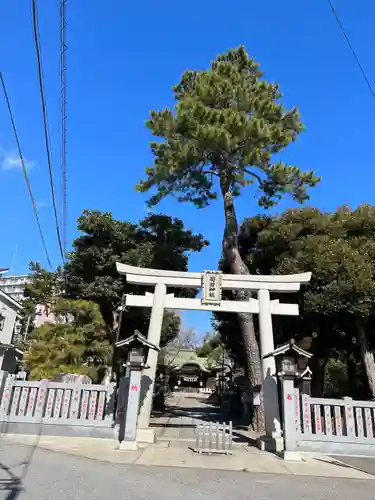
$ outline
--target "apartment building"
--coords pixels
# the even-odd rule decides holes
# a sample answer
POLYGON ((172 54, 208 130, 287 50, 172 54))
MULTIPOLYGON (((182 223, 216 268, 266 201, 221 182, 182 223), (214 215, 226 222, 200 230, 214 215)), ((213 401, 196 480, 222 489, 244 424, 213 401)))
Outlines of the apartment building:
POLYGON ((17 360, 21 359, 23 353, 13 345, 13 335, 15 328, 15 326, 20 318, 20 313, 23 307, 17 301, 0 289, 0 370, 4 370, 10 373, 15 373, 17 360))
MULTIPOLYGON (((24 298, 24 293, 25 285, 32 282, 32 276, 28 274, 20 275, 7 275, 8 269, 4 268, 0 268, 0 291, 2 291, 17 302, 21 303, 24 298)), ((35 317, 33 320, 33 326, 37 328, 46 323, 50 323, 55 324, 55 323, 69 321, 67 318, 58 318, 53 314, 50 304, 37 304, 35 310, 35 317)), ((22 327, 21 322, 17 320, 14 327, 14 334, 22 334, 22 327)))
POLYGON ((0 273, 0 289, 13 299, 18 302, 22 302, 24 298, 24 293, 25 285, 31 282, 32 278, 30 274, 18 275, 7 275, 0 273))

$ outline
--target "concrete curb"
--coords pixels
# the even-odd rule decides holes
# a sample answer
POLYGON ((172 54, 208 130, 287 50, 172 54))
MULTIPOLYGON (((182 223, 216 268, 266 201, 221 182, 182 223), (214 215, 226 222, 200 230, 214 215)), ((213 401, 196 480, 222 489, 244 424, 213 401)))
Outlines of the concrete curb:
POLYGON ((235 449, 232 456, 213 456, 196 455, 184 443, 160 442, 145 446, 136 451, 120 451, 115 440, 88 438, 57 438, 53 436, 44 436, 6 435, 3 438, 5 442, 30 446, 68 455, 99 461, 105 463, 113 463, 127 465, 135 465, 163 467, 193 468, 254 473, 313 476, 320 477, 375 480, 374 476, 354 468, 335 465, 335 461, 327 456, 325 461, 321 457, 303 456, 303 462, 287 462, 272 454, 252 448, 247 449, 244 447, 235 449))

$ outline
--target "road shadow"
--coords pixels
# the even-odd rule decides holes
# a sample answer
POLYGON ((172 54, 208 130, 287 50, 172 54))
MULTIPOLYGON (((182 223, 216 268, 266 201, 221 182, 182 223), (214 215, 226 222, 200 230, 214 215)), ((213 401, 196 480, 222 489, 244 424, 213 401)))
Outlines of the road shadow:
POLYGON ((314 458, 314 461, 317 461, 323 463, 327 463, 344 468, 355 468, 348 464, 335 460, 329 460, 329 461, 318 458, 314 458))
MULTIPOLYGON (((159 417, 182 418, 195 418, 199 421, 215 424, 217 423, 221 424, 226 423, 229 421, 227 412, 223 411, 220 407, 194 407, 196 406, 182 408, 174 405, 166 406, 166 411, 159 413, 159 417)), ((250 446, 256 446, 255 439, 252 439, 245 434, 242 430, 248 428, 240 426, 238 428, 234 425, 232 432, 233 442, 243 444, 250 446)), ((164 423, 155 421, 150 424, 151 427, 158 428, 164 428, 195 429, 197 425, 193 423, 187 424, 176 422, 168 422, 164 423)), ((153 419, 157 419, 156 414, 153 419)))
MULTIPOLYGON (((39 422, 35 422, 39 425, 37 426, 36 433, 32 435, 35 437, 34 443, 23 446, 27 451, 24 458, 20 462, 11 465, 0 462, 0 492, 5 492, 7 496, 1 497, 4 500, 15 500, 18 498, 19 494, 25 491, 23 484, 24 479, 26 476, 34 454, 38 446, 42 433, 42 417, 39 422), (22 469, 18 475, 13 471, 16 469, 22 469)), ((12 422, 3 419, 0 423, 0 433, 1 431, 0 444, 2 439, 6 444, 6 446, 14 446, 17 444, 5 440, 4 437, 8 434, 12 422)), ((11 418, 8 414, 6 418, 11 418)))
POLYGON ((168 411, 176 416, 187 417, 191 417, 207 421, 218 422, 223 423, 228 416, 222 412, 220 408, 213 408, 208 407, 204 408, 197 406, 182 407, 176 406, 171 405, 166 407, 168 411))
POLYGON ((164 424, 160 423, 154 423, 150 425, 150 426, 154 428, 178 428, 183 429, 183 428, 187 429, 192 428, 190 429, 195 429, 196 427, 196 425, 192 424, 184 424, 168 423, 164 424))
POLYGON ((20 493, 24 491, 22 478, 14 474, 9 467, 4 464, 0 462, 0 492, 5 492, 4 500, 16 500, 20 493))
POLYGON ((375 458, 371 457, 340 456, 330 456, 331 459, 328 461, 318 458, 314 459, 321 462, 329 463, 343 468, 348 468, 357 470, 361 472, 375 476, 375 458))

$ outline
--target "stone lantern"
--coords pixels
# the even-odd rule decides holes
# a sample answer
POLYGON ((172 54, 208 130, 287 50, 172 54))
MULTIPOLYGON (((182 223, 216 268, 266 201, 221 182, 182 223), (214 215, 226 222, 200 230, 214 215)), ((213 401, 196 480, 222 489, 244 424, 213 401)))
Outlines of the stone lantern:
POLYGON ((304 381, 311 380, 311 371, 308 367, 307 362, 313 355, 296 345, 295 340, 292 338, 289 342, 279 347, 274 351, 264 356, 264 358, 270 357, 274 357, 277 370, 278 380, 279 400, 281 401, 283 433, 284 459, 286 450, 294 449, 295 441, 296 413, 298 408, 298 416, 300 413, 300 402, 296 395, 295 386, 299 387, 303 385, 304 381), (299 372, 301 366, 304 372, 299 372))
POLYGON ((150 350, 159 351, 158 347, 150 343, 137 329, 132 336, 126 339, 116 342, 115 347, 123 351, 119 357, 129 369, 130 373, 130 377, 123 377, 120 381, 117 412, 120 428, 119 433, 120 449, 127 450, 137 450, 137 426, 141 388, 142 370, 147 367, 148 354, 150 350))

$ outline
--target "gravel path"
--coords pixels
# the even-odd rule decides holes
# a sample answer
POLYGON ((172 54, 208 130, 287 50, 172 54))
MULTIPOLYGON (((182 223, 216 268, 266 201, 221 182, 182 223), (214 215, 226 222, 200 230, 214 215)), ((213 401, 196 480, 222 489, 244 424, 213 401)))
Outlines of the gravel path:
POLYGON ((374 500, 374 481, 336 480, 302 476, 289 476, 225 472, 221 471, 115 465, 56 453, 40 449, 0 442, 0 500, 7 500, 136 500, 280 500, 357 500, 374 500))

